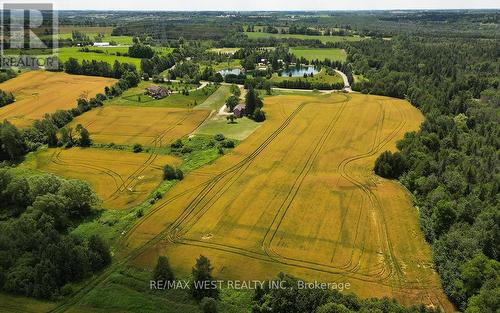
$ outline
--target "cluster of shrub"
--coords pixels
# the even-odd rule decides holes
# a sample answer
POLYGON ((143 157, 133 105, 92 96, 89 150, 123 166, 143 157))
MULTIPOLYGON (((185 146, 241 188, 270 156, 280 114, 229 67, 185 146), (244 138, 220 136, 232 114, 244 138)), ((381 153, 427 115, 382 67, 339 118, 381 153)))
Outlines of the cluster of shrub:
POLYGON ((168 164, 164 166, 163 171, 163 179, 166 180, 182 180, 184 177, 183 171, 178 168, 176 168, 173 166, 168 164))
POLYGON ((111 262, 110 250, 99 237, 94 236, 84 239, 71 235, 71 229, 75 227, 84 219, 91 215, 97 202, 97 197, 87 183, 75 180, 66 180, 47 174, 26 177, 12 174, 8 168, 0 168, 0 227, 0 291, 39 298, 55 300, 72 291, 69 283, 77 282, 99 271, 111 262))
POLYGON ((0 83, 1 83, 17 76, 15 71, 14 71, 11 69, 1 69, 0 72, 0 83))
POLYGON ((0 107, 13 103, 15 100, 14 96, 11 92, 0 90, 0 107))

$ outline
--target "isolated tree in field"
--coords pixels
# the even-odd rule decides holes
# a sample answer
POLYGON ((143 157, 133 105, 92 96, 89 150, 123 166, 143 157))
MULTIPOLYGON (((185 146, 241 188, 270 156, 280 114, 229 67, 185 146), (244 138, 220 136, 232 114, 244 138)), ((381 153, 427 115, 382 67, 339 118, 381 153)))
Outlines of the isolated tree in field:
POLYGON ((172 180, 176 178, 175 168, 172 166, 168 164, 166 165, 165 165, 163 169, 163 173, 164 179, 168 180, 172 180))
POLYGON ((214 280, 211 274, 213 269, 207 257, 201 255, 196 261, 196 265, 192 268, 193 284, 191 291, 193 296, 196 300, 200 300, 205 297, 218 298, 219 290, 209 285, 203 285, 204 282, 209 282, 214 280))
POLYGON ((156 266, 153 273, 153 280, 158 281, 174 281, 175 279, 174 275, 167 258, 166 256, 159 256, 157 262, 156 266))
POLYGON ((234 108, 238 105, 239 101, 239 98, 233 95, 232 95, 228 97, 225 102, 226 106, 228 107, 230 112, 232 112, 234 108))
POLYGON ((230 124, 234 124, 235 122, 236 116, 233 114, 229 115, 226 118, 230 124))
POLYGON ((168 164, 164 166, 163 170, 163 174, 164 180, 173 180, 175 179, 182 180, 184 176, 182 170, 178 169, 176 169, 172 166, 168 164))
POLYGON ((138 153, 143 151, 143 149, 142 145, 141 145, 137 143, 133 145, 133 151, 134 153, 138 153))

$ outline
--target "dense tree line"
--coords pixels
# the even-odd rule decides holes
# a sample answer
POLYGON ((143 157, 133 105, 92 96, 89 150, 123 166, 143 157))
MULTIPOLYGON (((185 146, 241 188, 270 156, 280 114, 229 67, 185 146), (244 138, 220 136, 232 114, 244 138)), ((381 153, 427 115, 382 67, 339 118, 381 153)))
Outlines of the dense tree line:
POLYGON ((121 63, 115 60, 115 61, 112 67, 108 62, 104 61, 100 61, 92 60, 91 61, 83 60, 81 64, 74 58, 69 58, 64 64, 64 71, 70 74, 91 76, 95 76, 117 78, 121 78, 124 74, 128 72, 137 73, 135 65, 127 63, 121 63))
POLYGON ((275 86, 280 88, 299 89, 310 89, 325 90, 329 90, 334 89, 339 90, 343 88, 344 84, 339 82, 333 84, 317 82, 312 82, 302 79, 295 80, 286 80, 274 83, 275 86))
POLYGON ((112 261, 108 247, 99 237, 93 236, 87 239, 78 238, 70 234, 70 230, 91 214, 97 199, 88 184, 75 180, 65 180, 52 175, 40 175, 27 177, 14 175, 7 169, 0 168, 0 198, 2 205, 0 209, 0 290, 5 292, 45 299, 58 299, 61 295, 70 291, 64 286, 68 283, 79 281, 102 269, 112 261))
POLYGON ((11 92, 0 90, 0 107, 2 107, 9 104, 14 102, 15 100, 14 96, 11 92))
POLYGON ((172 67, 175 63, 175 59, 171 53, 165 56, 162 56, 156 53, 152 58, 148 59, 141 59, 141 68, 142 72, 147 74, 151 77, 153 77, 172 67))
POLYGON ((139 43, 136 43, 128 48, 128 55, 131 57, 137 58, 148 59, 152 58, 155 54, 151 46, 139 43))
POLYGON ((446 293, 458 308, 467 312, 495 312, 499 308, 500 290, 499 263, 500 249, 500 213, 498 199, 500 192, 499 165, 500 131, 499 106, 500 101, 499 80, 500 65, 498 60, 499 42, 491 40, 427 39, 400 37, 391 41, 373 40, 353 43, 349 51, 348 61, 352 62, 355 71, 364 75, 369 81, 354 84, 354 88, 364 92, 405 98, 424 112, 426 119, 418 132, 407 133, 397 146, 400 152, 382 154, 376 162, 375 171, 385 177, 397 177, 414 195, 420 212, 421 226, 428 241, 432 244, 434 261, 446 293))
POLYGON ((434 313, 439 311, 431 308, 427 308, 423 305, 409 307, 405 307, 393 300, 387 298, 379 299, 374 298, 370 299, 361 299, 351 293, 342 292, 335 290, 315 288, 313 289, 299 288, 299 279, 286 275, 280 273, 274 281, 274 285, 279 285, 281 288, 270 288, 268 283, 264 284, 264 288, 257 287, 253 297, 253 312, 258 313, 270 312, 279 313, 297 313, 305 312, 328 313, 372 312, 424 313, 434 313))

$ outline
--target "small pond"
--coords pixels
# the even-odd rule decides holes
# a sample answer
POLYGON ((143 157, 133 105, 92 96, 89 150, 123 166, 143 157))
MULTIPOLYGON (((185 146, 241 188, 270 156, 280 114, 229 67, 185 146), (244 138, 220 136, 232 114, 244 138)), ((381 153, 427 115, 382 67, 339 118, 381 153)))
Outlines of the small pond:
POLYGON ((281 71, 282 76, 284 77, 288 76, 289 78, 291 73, 291 77, 303 77, 305 73, 309 75, 312 73, 314 75, 320 72, 313 66, 305 66, 303 67, 290 67, 289 69, 281 71))
POLYGON ((229 74, 238 75, 241 73, 241 69, 237 68, 231 68, 233 69, 228 69, 220 70, 219 72, 223 77, 229 74))

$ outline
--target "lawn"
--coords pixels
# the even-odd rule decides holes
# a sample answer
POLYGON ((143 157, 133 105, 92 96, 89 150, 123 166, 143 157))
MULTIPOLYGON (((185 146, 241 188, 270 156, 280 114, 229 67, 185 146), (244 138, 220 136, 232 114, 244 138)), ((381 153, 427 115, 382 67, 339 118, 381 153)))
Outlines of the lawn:
POLYGON ((211 95, 202 103, 197 106, 196 108, 198 109, 217 110, 224 104, 226 99, 231 95, 230 88, 229 86, 224 85, 222 86, 221 86, 211 95))
POLYGON ((298 57, 303 57, 310 61, 316 60, 316 59, 320 60, 329 59, 332 61, 340 61, 345 62, 347 57, 346 51, 343 49, 328 48, 324 49, 319 49, 297 48, 290 48, 290 52, 294 54, 298 57))
POLYGON ((156 100, 144 94, 146 87, 154 85, 162 85, 167 88, 171 87, 175 92, 181 86, 174 82, 172 85, 164 84, 159 84, 151 82, 143 82, 137 87, 129 89, 120 97, 116 97, 106 103, 113 105, 138 106, 160 107, 181 108, 188 108, 193 107, 195 103, 199 104, 203 103, 206 99, 216 91, 218 87, 214 85, 208 85, 201 89, 192 90, 192 89, 196 88, 192 85, 186 85, 192 88, 188 95, 184 95, 181 93, 175 93, 165 98, 156 100))
POLYGON ((217 116, 207 120, 194 132, 198 134, 208 135, 223 134, 225 137, 233 139, 242 140, 246 138, 258 128, 261 124, 254 121, 246 117, 236 119, 233 124, 228 122, 225 116, 221 117, 217 116))
MULTIPOLYGON (((103 42, 108 42, 120 45, 133 45, 133 36, 112 36, 110 30, 109 32, 107 27, 76 27, 74 29, 84 33, 92 40, 95 40, 97 36, 101 33, 105 34, 100 40, 103 42)), ((58 36, 61 39, 67 39, 72 38, 71 28, 64 28, 60 30, 58 36)))
POLYGON ((314 36, 310 35, 292 34, 276 34, 257 32, 244 32, 250 39, 267 38, 271 37, 278 38, 290 38, 308 40, 319 40, 323 43, 331 42, 354 41, 359 41, 365 39, 365 38, 357 36, 314 36))

